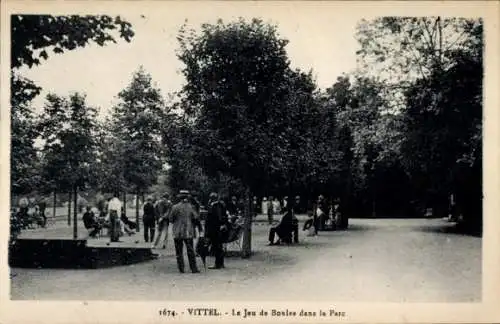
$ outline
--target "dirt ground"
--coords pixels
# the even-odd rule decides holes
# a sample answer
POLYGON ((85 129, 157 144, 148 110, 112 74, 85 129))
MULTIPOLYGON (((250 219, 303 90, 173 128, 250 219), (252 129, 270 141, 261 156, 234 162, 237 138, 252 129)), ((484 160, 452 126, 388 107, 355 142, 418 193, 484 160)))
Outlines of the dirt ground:
MULTIPOLYGON (((177 270, 172 240, 165 249, 156 250, 161 256, 156 260, 133 265, 104 269, 84 270, 28 269, 11 269, 11 299, 18 300, 189 300, 252 301, 258 300, 275 301, 319 301, 330 300, 352 302, 472 302, 481 300, 481 238, 448 233, 441 231, 450 224, 440 219, 351 219, 349 231, 322 232, 316 237, 307 237, 301 231, 300 244, 288 246, 267 246, 268 225, 262 222, 254 225, 252 243, 254 253, 250 259, 242 259, 237 256, 226 257, 226 270, 204 270, 198 257, 198 264, 202 271, 198 274, 180 274, 177 270)), ((143 246, 143 234, 139 233, 128 242, 139 240, 143 246)), ((58 225, 49 231, 57 232, 58 225)), ((231 245, 230 251, 238 248, 231 245)))

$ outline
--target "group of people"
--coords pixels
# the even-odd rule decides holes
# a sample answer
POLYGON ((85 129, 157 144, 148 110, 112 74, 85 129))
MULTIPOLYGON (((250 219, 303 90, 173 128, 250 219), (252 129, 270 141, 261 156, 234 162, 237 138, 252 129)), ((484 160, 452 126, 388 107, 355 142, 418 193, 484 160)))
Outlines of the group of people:
MULTIPOLYGON (((260 213, 267 215, 268 223, 271 224, 274 222, 274 216, 281 214, 286 214, 289 204, 288 197, 286 196, 281 200, 276 197, 271 196, 268 198, 263 196, 260 206, 260 213)), ((294 203, 294 210, 297 211, 301 209, 301 203, 300 196, 296 196, 294 203)), ((256 198, 254 198, 254 205, 258 206, 256 198)))
MULTIPOLYGON (((203 227, 201 217, 201 206, 197 198, 186 190, 181 190, 178 195, 174 197, 175 203, 170 200, 169 194, 164 194, 158 199, 148 196, 143 206, 143 214, 144 238, 145 242, 152 243, 153 250, 159 247, 166 248, 168 240, 168 231, 171 226, 178 268, 181 273, 185 271, 183 251, 186 246, 190 270, 194 273, 199 272, 196 262, 194 246, 194 239, 198 237, 204 237, 209 244, 211 253, 215 258, 215 263, 212 269, 224 269, 224 257, 223 244, 231 240, 231 236, 242 226, 236 221, 241 213, 241 206, 235 203, 235 198, 226 204, 216 193, 210 193, 206 214, 206 218, 203 227)), ((84 225, 89 231, 89 237, 95 237, 104 229, 108 230, 111 242, 119 242, 119 237, 126 234, 133 235, 137 224, 127 219, 122 203, 118 197, 118 193, 106 200, 102 200, 97 203, 98 217, 90 205, 88 206, 83 216, 84 225)))
POLYGON ((41 227, 45 227, 47 223, 46 209, 47 205, 44 199, 38 201, 33 197, 29 198, 25 197, 21 197, 19 201, 17 208, 15 208, 10 212, 14 215, 13 220, 17 223, 20 228, 27 228, 36 225, 41 227))
POLYGON ((335 198, 329 203, 322 194, 320 195, 314 205, 312 213, 309 216, 309 218, 304 225, 304 230, 309 230, 309 236, 317 235, 318 231, 333 230, 337 229, 341 224, 341 213, 340 200, 339 198, 335 198))
MULTIPOLYGON (((313 209, 303 227, 303 231, 308 231, 308 236, 313 236, 317 235, 318 231, 335 230, 341 225, 341 215, 340 198, 335 198, 329 203, 321 194, 313 205, 313 209)), ((289 207, 285 196, 284 203, 280 206, 283 211, 283 216, 277 225, 270 228, 269 235, 269 245, 274 245, 282 243, 298 243, 298 236, 299 230, 298 225, 298 221, 294 213, 294 208, 289 207), (278 240, 274 241, 277 234, 278 240)), ((272 216, 275 211, 279 211, 277 202, 277 198, 268 200, 264 199, 262 204, 267 203, 268 217, 269 224, 273 221, 272 216)), ((298 203, 298 199, 296 199, 296 206, 298 203)))
POLYGON ((87 206, 82 218, 85 227, 89 232, 89 237, 96 237, 103 229, 107 229, 110 237, 110 242, 119 242, 120 237, 126 234, 131 235, 135 234, 136 223, 128 219, 121 201, 118 197, 117 192, 114 195, 106 200, 102 199, 97 202, 97 212, 94 211, 91 206, 87 206))
MULTIPOLYGON (((235 237, 235 233, 241 233, 242 227, 240 220, 244 209, 244 203, 233 196, 225 203, 216 192, 210 194, 204 218, 201 205, 196 196, 186 190, 182 190, 171 200, 169 194, 164 194, 158 199, 148 196, 143 206, 143 211, 144 241, 152 244, 153 250, 159 247, 166 248, 168 240, 168 231, 171 226, 178 268, 181 273, 185 272, 184 258, 183 253, 185 246, 191 272, 195 273, 199 272, 196 262, 194 239, 201 237, 209 244, 211 253, 215 258, 214 266, 208 268, 217 269, 224 269, 224 251, 223 244, 229 242, 235 237)), ((136 234, 137 224, 128 218, 118 194, 116 193, 106 199, 100 199, 97 203, 96 208, 88 205, 83 215, 83 222, 91 237, 95 237, 101 233, 103 229, 107 229, 111 242, 119 242, 121 236, 136 234)), ((268 221, 271 226, 269 230, 269 245, 276 245, 282 243, 299 243, 299 222, 295 215, 294 210, 299 203, 300 197, 295 198, 294 204, 289 204, 287 196, 281 201, 274 197, 263 198, 261 205, 255 196, 252 204, 254 217, 258 214, 267 214, 268 221), (278 223, 274 224, 274 215, 283 214, 278 223)), ((321 194, 310 217, 304 225, 303 230, 309 230, 309 235, 315 235, 320 230, 324 230, 329 226, 338 222, 340 206, 339 199, 334 200, 330 206, 321 194)), ((46 221, 45 212, 46 206, 44 201, 37 203, 25 199, 21 199, 17 213, 21 219, 26 218, 30 213, 39 215, 45 225, 46 221)))
MULTIPOLYGON (((181 190, 177 196, 177 203, 173 204, 169 201, 167 195, 163 196, 163 203, 160 199, 154 206, 151 199, 144 207, 144 212, 150 231, 154 226, 155 220, 158 225, 159 233, 153 247, 155 247, 163 235, 165 245, 168 235, 168 227, 172 224, 172 232, 175 250, 178 269, 181 273, 185 272, 183 249, 186 247, 188 260, 191 272, 195 274, 199 272, 196 261, 196 256, 194 246, 194 239, 197 237, 203 237, 209 243, 212 252, 215 257, 215 264, 209 269, 220 269, 224 268, 224 257, 223 244, 230 229, 230 213, 227 209, 225 204, 216 193, 210 193, 207 214, 204 226, 202 224, 200 214, 200 206, 197 199, 193 199, 188 190, 181 190), (156 220, 151 219, 153 214, 153 209, 155 205, 159 211, 156 215, 159 216, 156 220)), ((155 234, 150 232, 151 237, 155 234)))

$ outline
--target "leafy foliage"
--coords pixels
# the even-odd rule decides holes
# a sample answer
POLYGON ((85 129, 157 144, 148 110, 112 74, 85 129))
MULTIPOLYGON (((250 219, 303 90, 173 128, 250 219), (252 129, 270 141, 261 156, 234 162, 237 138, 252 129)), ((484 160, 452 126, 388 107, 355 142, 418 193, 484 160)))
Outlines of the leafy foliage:
POLYGON ((221 172, 240 180, 254 192, 262 192, 267 189, 262 184, 268 185, 274 181, 278 181, 283 184, 296 177, 304 161, 300 161, 295 157, 307 157, 306 153, 312 142, 307 143, 305 134, 300 131, 307 129, 301 121, 307 114, 314 101, 312 94, 315 86, 311 76, 290 69, 285 49, 287 41, 279 37, 275 26, 268 25, 257 19, 247 22, 241 19, 226 25, 221 21, 213 25, 204 24, 199 34, 183 28, 178 39, 182 45, 177 57, 186 65, 183 71, 187 81, 183 91, 184 99, 182 107, 192 122, 190 137, 190 146, 194 151, 194 160, 203 161, 202 168, 210 176, 214 176, 221 172))
MULTIPOLYGON (((46 157, 38 155, 34 147, 34 142, 38 135, 38 129, 29 103, 41 92, 41 88, 37 86, 31 81, 19 75, 16 69, 25 66, 31 67, 39 64, 50 56, 47 52, 61 53, 65 51, 83 47, 92 42, 102 46, 110 42, 116 42, 112 32, 117 31, 120 38, 130 41, 134 34, 130 24, 119 17, 113 18, 106 16, 61 16, 39 15, 11 15, 11 22, 11 147, 11 185, 13 194, 28 193, 41 185, 40 168, 48 163, 46 157)), ((45 178, 43 185, 50 187, 54 186, 48 184, 45 178)))
POLYGON ((54 54, 62 53, 66 50, 71 50, 88 45, 91 41, 101 46, 111 42, 116 42, 115 37, 111 32, 116 31, 121 38, 130 41, 134 35, 131 24, 123 20, 118 16, 114 18, 105 15, 99 16, 80 16, 76 15, 68 16, 36 15, 11 15, 11 64, 12 68, 16 68, 26 65, 29 67, 40 64, 42 60, 48 59, 50 49, 54 54))
POLYGON ((466 57, 459 56, 455 65, 443 73, 437 73, 429 80, 418 80, 407 94, 408 108, 405 114, 406 139, 403 152, 407 167, 415 178, 421 181, 420 186, 427 189, 433 195, 442 193, 474 190, 474 195, 470 193, 464 197, 467 202, 473 196, 480 200, 477 192, 481 185, 482 143, 482 62, 475 59, 471 56, 466 57), (468 180, 468 189, 461 187, 460 182, 464 175, 471 172, 467 168, 474 170, 475 176, 468 180))
MULTIPOLYGON (((221 174, 240 182, 245 189, 246 206, 249 207, 251 193, 264 193, 271 184, 292 189, 299 178, 307 175, 305 166, 312 155, 307 154, 314 143, 310 129, 303 126, 301 119, 310 119, 314 123, 319 120, 310 115, 315 106, 313 94, 315 87, 311 75, 291 70, 285 48, 288 41, 280 37, 275 26, 267 24, 257 18, 249 21, 240 20, 226 24, 220 20, 215 25, 203 24, 199 33, 183 27, 178 38, 180 45, 178 56, 185 66, 182 71, 187 81, 183 89, 181 107, 186 115, 186 126, 184 133, 189 135, 182 144, 192 151, 192 160, 196 161, 206 175, 211 178, 220 178, 221 174)), ((244 257, 250 254, 251 220, 247 209, 244 240, 244 257)))
POLYGON ((369 21, 363 21, 358 28, 358 38, 361 44, 360 59, 365 64, 361 69, 365 74, 382 71, 379 75, 383 86, 380 92, 386 100, 401 107, 400 113, 386 119, 389 132, 375 132, 385 138, 382 146, 395 153, 396 159, 392 159, 392 165, 404 168, 411 181, 408 185, 412 187, 413 195, 423 206, 434 207, 438 214, 447 212, 447 199, 450 193, 454 193, 465 217, 474 220, 475 224, 480 224, 481 199, 482 79, 482 34, 483 28, 481 19, 444 18, 406 18, 387 17, 369 21))
POLYGON ((11 102, 11 185, 14 194, 18 194, 30 192, 36 188, 40 180, 37 174, 37 153, 34 147, 34 140, 38 135, 33 114, 29 106, 30 101, 39 94, 41 89, 31 81, 12 73, 11 78, 12 89, 11 102))
POLYGON ((96 120, 97 112, 95 108, 86 106, 85 96, 75 93, 67 99, 49 93, 39 125, 41 138, 44 142, 42 151, 44 164, 44 178, 54 182, 55 189, 63 190, 76 187, 83 188, 92 178, 91 172, 95 159, 97 143, 95 139, 97 124, 96 120))
POLYGON ((134 75, 129 86, 118 94, 119 103, 114 107, 110 123, 110 138, 104 142, 108 150, 102 162, 107 163, 106 170, 111 171, 109 180, 116 181, 110 187, 125 184, 137 192, 143 192, 156 182, 158 172, 163 165, 162 156, 161 138, 165 112, 163 99, 159 90, 153 86, 151 76, 141 67, 134 75))
POLYGON ((437 70, 444 71, 454 64, 454 53, 458 50, 480 46, 475 37, 468 37, 473 33, 482 32, 482 21, 462 18, 420 17, 382 17, 371 21, 363 20, 358 24, 356 36, 362 48, 358 51, 360 68, 365 74, 378 77, 387 84, 383 90, 386 97, 391 97, 389 109, 400 109, 404 104, 403 92, 418 78, 428 78, 437 70))

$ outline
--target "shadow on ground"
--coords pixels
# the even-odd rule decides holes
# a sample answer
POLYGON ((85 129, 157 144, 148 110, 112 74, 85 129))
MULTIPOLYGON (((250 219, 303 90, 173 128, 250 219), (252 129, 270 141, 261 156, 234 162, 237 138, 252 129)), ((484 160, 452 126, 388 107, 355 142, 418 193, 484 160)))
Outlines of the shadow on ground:
POLYGON ((468 228, 462 225, 456 224, 450 223, 452 224, 444 224, 440 226, 421 226, 415 229, 424 232, 431 233, 446 234, 450 234, 464 236, 482 237, 482 230, 480 229, 468 228))
POLYGON ((352 231, 356 232, 361 231, 367 231, 372 230, 375 228, 373 227, 368 225, 354 224, 349 224, 349 225, 346 231, 352 231))

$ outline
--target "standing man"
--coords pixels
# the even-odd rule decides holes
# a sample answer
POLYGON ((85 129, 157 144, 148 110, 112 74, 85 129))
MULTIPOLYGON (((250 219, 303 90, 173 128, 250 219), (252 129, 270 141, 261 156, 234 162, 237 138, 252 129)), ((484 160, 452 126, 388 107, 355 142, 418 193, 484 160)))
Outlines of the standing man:
POLYGON ((171 211, 172 207, 172 203, 169 199, 169 196, 166 192, 161 199, 157 202, 156 208, 158 220, 158 227, 157 236, 152 248, 157 248, 162 236, 164 237, 163 242, 163 249, 166 249, 166 246, 168 238, 168 230, 169 222, 168 217, 171 211))
POLYGON ((253 218, 255 219, 259 213, 259 209, 258 200, 256 196, 253 197, 252 206, 253 218))
POLYGON ((111 199, 108 204, 108 208, 110 224, 110 242, 119 242, 120 225, 120 218, 119 216, 122 208, 122 204, 118 197, 119 195, 116 191, 111 199))
POLYGON ((189 192, 185 190, 181 190, 179 194, 179 202, 173 206, 168 220, 172 223, 172 229, 176 254, 178 268, 181 273, 184 273, 184 264, 183 247, 186 245, 187 252, 190 268, 193 273, 198 273, 199 271, 196 264, 196 258, 193 245, 193 239, 195 236, 195 226, 198 227, 199 232, 202 232, 201 224, 199 220, 199 216, 195 211, 189 200, 189 192))
POLYGON ((268 202, 266 197, 264 197, 262 198, 261 209, 261 213, 263 214, 267 214, 268 208, 268 202))
POLYGON ((273 209, 274 214, 280 214, 281 212, 281 204, 278 199, 276 196, 273 201, 272 199, 273 209))
POLYGON ((238 205, 236 196, 232 196, 232 197, 227 206, 227 210, 229 213, 231 217, 236 216, 238 213, 238 205))
POLYGON ((325 230, 326 221, 328 218, 328 210, 327 203, 323 195, 319 195, 317 203, 316 212, 317 215, 318 229, 322 231, 325 230))
POLYGON ((302 212, 302 208, 300 204, 301 203, 300 198, 301 197, 297 195, 295 198, 295 211, 296 209, 297 213, 301 213, 302 212))
POLYGON ((227 231, 228 227, 228 220, 225 206, 216 193, 212 192, 209 197, 208 213, 205 225, 205 235, 209 240, 212 246, 215 256, 215 265, 208 269, 220 269, 224 268, 224 258, 223 243, 222 232, 227 231))
POLYGON ((47 223, 47 217, 45 213, 47 205, 46 200, 46 199, 42 197, 39 202, 38 204, 40 216, 42 217, 43 221, 42 227, 45 227, 47 223))
POLYGON ((99 198, 97 200, 97 208, 99 212, 99 213, 98 217, 102 219, 106 217, 106 200, 104 196, 99 196, 99 198))
POLYGON ((156 214, 155 206, 154 206, 152 197, 148 196, 146 202, 143 207, 143 220, 144 236, 145 242, 153 242, 155 232, 156 214))

